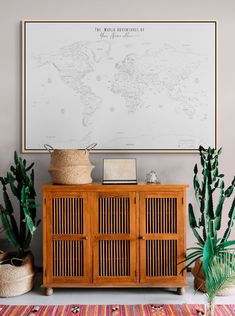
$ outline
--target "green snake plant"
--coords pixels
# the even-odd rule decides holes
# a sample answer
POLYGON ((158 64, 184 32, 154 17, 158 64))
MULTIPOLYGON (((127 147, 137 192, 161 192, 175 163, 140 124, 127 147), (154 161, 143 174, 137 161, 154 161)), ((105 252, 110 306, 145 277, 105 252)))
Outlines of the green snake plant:
POLYGON ((227 227, 220 238, 219 238, 218 234, 221 228, 222 216, 225 200, 231 196, 234 190, 235 184, 235 176, 233 179, 231 185, 226 188, 223 180, 224 174, 220 174, 218 169, 219 161, 219 157, 222 151, 221 147, 217 152, 212 148, 204 149, 201 145, 199 149, 202 174, 200 177, 197 163, 194 168, 194 173, 193 184, 198 208, 200 211, 198 218, 196 218, 192 204, 189 204, 188 211, 189 219, 189 223, 193 233, 197 240, 196 246, 189 248, 189 253, 186 257, 187 264, 185 266, 182 270, 186 269, 194 262, 198 259, 202 260, 201 267, 205 273, 209 271, 210 265, 214 257, 220 257, 220 255, 227 252, 232 256, 233 255, 229 252, 234 249, 230 247, 235 245, 235 240, 229 240, 229 239, 235 218, 235 198, 233 198, 230 209, 228 212, 228 220, 227 227))
POLYGON ((36 194, 34 186, 34 171, 33 167, 34 163, 26 167, 26 160, 18 156, 16 150, 14 153, 14 161, 15 165, 10 167, 10 169, 5 177, 0 177, 0 181, 2 185, 3 193, 3 205, 0 204, 0 218, 2 223, 2 227, 6 235, 8 240, 13 247, 17 249, 18 256, 22 258, 27 250, 29 249, 32 237, 40 221, 36 221, 36 207, 38 206, 35 202, 36 194), (13 216, 16 211, 16 207, 19 211, 19 215, 13 216), (16 199, 16 203, 14 203, 9 197, 16 199))

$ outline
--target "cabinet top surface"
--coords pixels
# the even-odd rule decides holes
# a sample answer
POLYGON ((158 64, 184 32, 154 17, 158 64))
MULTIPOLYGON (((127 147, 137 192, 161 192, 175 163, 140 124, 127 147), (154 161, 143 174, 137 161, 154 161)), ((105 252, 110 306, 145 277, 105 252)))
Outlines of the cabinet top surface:
POLYGON ((105 185, 101 183, 89 183, 91 184, 69 185, 44 184, 43 186, 42 186, 44 190, 57 191, 57 190, 62 191, 60 190, 69 191, 83 191, 81 190, 88 191, 97 191, 95 190, 102 191, 111 191, 109 190, 118 191, 122 190, 125 191, 142 191, 140 190, 149 191, 154 191, 171 190, 173 191, 184 190, 189 187, 189 185, 183 184, 149 184, 145 183, 133 184, 105 184, 105 185))

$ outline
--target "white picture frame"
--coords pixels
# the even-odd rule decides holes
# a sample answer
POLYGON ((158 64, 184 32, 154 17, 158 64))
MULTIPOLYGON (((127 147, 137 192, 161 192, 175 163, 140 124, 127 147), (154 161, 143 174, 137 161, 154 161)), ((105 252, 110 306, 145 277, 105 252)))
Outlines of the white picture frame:
POLYGON ((189 153, 198 152, 198 145, 218 147, 217 127, 216 56, 217 21, 22 21, 22 55, 23 59, 22 98, 22 153, 46 153, 43 145, 48 143, 55 148, 84 148, 91 142, 99 143, 93 153, 159 153, 164 152, 189 153))
POLYGON ((106 158, 104 159, 103 160, 103 184, 137 184, 137 172, 136 159, 134 158, 106 158))

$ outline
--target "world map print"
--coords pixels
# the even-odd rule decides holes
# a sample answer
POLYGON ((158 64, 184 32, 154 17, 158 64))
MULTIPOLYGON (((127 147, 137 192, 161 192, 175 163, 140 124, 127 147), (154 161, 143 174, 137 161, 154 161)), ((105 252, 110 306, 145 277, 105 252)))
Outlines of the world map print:
POLYGON ((96 141, 98 149, 114 150, 197 149, 200 144, 213 146, 215 141, 215 57, 214 24, 180 23, 174 24, 160 23, 111 23, 38 23, 27 25, 27 33, 26 93, 25 97, 27 136, 26 147, 30 149, 43 149, 43 145, 48 143, 56 148, 83 148, 96 141))

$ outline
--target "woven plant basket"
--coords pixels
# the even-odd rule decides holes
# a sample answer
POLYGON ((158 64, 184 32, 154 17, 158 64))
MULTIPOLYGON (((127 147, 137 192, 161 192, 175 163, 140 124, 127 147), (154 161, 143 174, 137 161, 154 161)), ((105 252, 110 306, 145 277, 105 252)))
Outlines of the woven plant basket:
POLYGON ((90 162, 89 158, 89 154, 90 150, 96 146, 96 144, 92 144, 85 149, 54 149, 49 145, 44 145, 51 155, 51 160, 49 168, 49 172, 52 178, 52 182, 55 184, 87 184, 92 182, 91 173, 94 167, 90 162))
MULTIPOLYGON (((35 271, 34 266, 34 259, 32 253, 28 253, 22 261, 20 266, 15 265, 19 259, 13 259, 15 258, 9 259, 12 263, 0 264, 0 297, 11 297, 21 295, 29 291, 33 288, 35 271)), ((0 253, 0 261, 2 261, 12 257, 12 253, 0 253)))
POLYGON ((64 167, 60 169, 58 168, 50 168, 49 171, 52 177, 52 182, 55 184, 87 184, 92 182, 91 173, 91 172, 94 167, 95 166, 71 166, 69 167, 64 167))
MULTIPOLYGON (((199 272, 198 274, 199 267, 200 269, 201 262, 200 260, 196 260, 195 265, 192 269, 192 273, 194 277, 194 286, 195 290, 202 291, 200 292, 206 293, 206 288, 204 272, 203 273, 202 267, 199 272)), ((224 288, 218 291, 217 296, 224 296, 235 295, 235 286, 230 286, 232 287, 224 288)))

